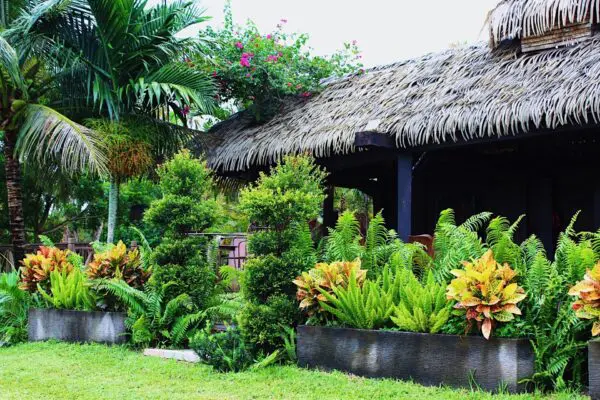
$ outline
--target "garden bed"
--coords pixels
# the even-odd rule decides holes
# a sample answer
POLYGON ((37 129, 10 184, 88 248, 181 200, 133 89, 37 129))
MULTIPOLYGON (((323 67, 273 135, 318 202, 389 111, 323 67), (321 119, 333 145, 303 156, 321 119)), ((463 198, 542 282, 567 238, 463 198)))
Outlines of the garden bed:
POLYGON ((600 398, 600 340, 593 340, 588 343, 588 358, 589 380, 589 394, 591 398, 595 400, 600 398))
POLYGON ((494 338, 487 340, 482 337, 460 336, 387 331, 365 330, 308 326, 298 326, 298 362, 300 366, 306 367, 345 371, 361 376, 383 378, 411 379, 418 383, 431 386, 446 385, 458 387, 468 387, 474 383, 483 389, 493 391, 502 387, 511 392, 521 392, 525 390, 525 385, 518 382, 534 374, 534 354, 528 340, 520 339, 502 339, 494 338))
POLYGON ((120 344, 126 342, 125 313, 111 312, 93 312, 51 309, 30 309, 28 319, 28 333, 29 341, 42 341, 51 339, 69 342, 95 342, 109 344, 120 344))

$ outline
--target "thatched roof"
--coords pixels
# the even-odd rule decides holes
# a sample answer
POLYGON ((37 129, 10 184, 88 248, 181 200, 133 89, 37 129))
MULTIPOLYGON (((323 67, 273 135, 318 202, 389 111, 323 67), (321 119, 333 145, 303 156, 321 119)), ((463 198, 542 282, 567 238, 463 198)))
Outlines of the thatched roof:
POLYGON ((364 74, 351 76, 329 83, 321 93, 308 100, 297 99, 287 103, 281 113, 263 125, 252 125, 250 117, 242 113, 215 126, 211 133, 220 141, 208 153, 210 166, 225 171, 237 171, 271 163, 288 153, 308 152, 317 157, 354 152, 355 133, 365 130, 370 121, 379 120, 377 132, 392 135, 398 147, 404 148, 452 141, 520 134, 538 128, 554 128, 570 124, 582 124, 600 119, 600 38, 595 37, 574 46, 532 54, 517 55, 515 51, 503 50, 492 51, 484 44, 465 48, 453 49, 390 65, 371 69, 364 74))
POLYGON ((543 35, 553 29, 565 27, 572 24, 583 23, 598 23, 600 19, 600 0, 503 0, 489 15, 488 20, 493 48, 505 40, 511 40, 543 35))

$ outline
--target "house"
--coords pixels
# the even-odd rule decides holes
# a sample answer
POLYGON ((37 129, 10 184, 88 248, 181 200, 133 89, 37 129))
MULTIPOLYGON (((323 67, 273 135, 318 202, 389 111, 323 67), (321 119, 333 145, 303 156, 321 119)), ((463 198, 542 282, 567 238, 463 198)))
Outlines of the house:
MULTIPOLYGON (((331 173, 328 185, 360 189, 374 198, 375 209, 383 209, 387 222, 404 238, 413 233, 432 233, 440 210, 452 207, 461 219, 486 209, 514 220, 523 213, 527 215, 519 232, 520 237, 536 233, 550 251, 558 233, 564 228, 577 210, 582 210, 577 229, 588 230, 600 228, 600 36, 595 33, 600 17, 600 0, 507 0, 500 3, 489 15, 490 42, 463 48, 456 48, 368 70, 365 74, 358 74, 327 82, 323 91, 309 99, 288 99, 280 113, 266 123, 257 125, 247 113, 241 112, 215 126, 209 134, 217 141, 208 149, 208 163, 220 176, 249 180, 288 153, 310 153, 331 173)), ((332 200, 326 201, 325 220, 331 224, 332 200)))

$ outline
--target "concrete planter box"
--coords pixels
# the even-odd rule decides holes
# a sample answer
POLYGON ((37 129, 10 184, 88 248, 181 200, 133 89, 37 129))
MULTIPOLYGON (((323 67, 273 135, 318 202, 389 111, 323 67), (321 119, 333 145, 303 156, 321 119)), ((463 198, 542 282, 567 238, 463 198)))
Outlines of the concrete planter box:
POLYGON ((596 400, 600 400, 600 340, 593 340, 588 343, 588 362, 589 384, 589 394, 592 399, 596 400))
POLYGON ((69 342, 95 342, 109 344, 120 344, 126 342, 125 313, 107 312, 89 312, 68 310, 46 309, 30 309, 28 317, 28 331, 29 341, 42 341, 52 339, 69 342))
POLYGON ((482 337, 461 336, 336 328, 330 328, 311 326, 299 326, 297 338, 298 364, 303 367, 321 368, 327 370, 341 370, 365 377, 411 379, 420 384, 431 386, 446 385, 460 387, 469 387, 471 376, 482 389, 494 391, 504 384, 510 392, 525 391, 525 385, 517 382, 534 374, 534 353, 527 339, 496 339, 486 340, 482 337))

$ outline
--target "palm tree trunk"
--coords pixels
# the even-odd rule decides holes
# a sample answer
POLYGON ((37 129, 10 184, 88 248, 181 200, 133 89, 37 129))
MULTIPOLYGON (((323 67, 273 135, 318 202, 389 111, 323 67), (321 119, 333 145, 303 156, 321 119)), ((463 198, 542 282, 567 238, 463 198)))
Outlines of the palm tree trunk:
POLYGON ((23 212, 23 203, 21 181, 21 175, 19 162, 14 155, 14 151, 18 132, 10 130, 6 130, 4 148, 6 180, 8 205, 9 223, 13 248, 13 254, 15 267, 18 268, 18 262, 24 258, 26 241, 25 232, 25 226, 23 212))
POLYGON ((112 176, 110 180, 109 199, 108 217, 107 230, 107 243, 114 243, 114 233, 116 228, 117 216, 118 201, 119 193, 119 183, 112 176))

